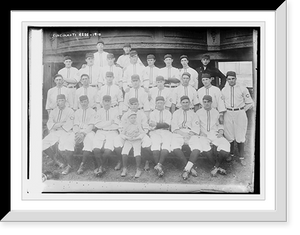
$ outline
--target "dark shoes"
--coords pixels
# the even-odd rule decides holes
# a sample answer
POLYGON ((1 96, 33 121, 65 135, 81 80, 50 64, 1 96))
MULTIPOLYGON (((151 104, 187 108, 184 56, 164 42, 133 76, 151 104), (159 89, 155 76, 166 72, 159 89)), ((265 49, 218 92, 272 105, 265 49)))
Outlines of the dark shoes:
POLYGON ((85 167, 83 161, 80 165, 79 169, 77 170, 77 174, 79 174, 79 175, 83 173, 85 171, 85 167))
POLYGON ((163 166, 159 163, 153 168, 156 170, 159 177, 162 177, 164 174, 162 167, 163 166))
POLYGON ((63 175, 67 175, 68 174, 72 171, 72 167, 69 165, 68 164, 64 170, 63 170, 61 174, 63 175))
POLYGON ((121 177, 125 177, 127 174, 127 168, 123 168, 121 173, 121 177))
POLYGON ((185 170, 184 170, 182 174, 182 178, 185 180, 187 180, 189 177, 189 172, 185 170))
POLYGON ((118 161, 118 162, 114 169, 117 171, 121 169, 121 161, 118 161))

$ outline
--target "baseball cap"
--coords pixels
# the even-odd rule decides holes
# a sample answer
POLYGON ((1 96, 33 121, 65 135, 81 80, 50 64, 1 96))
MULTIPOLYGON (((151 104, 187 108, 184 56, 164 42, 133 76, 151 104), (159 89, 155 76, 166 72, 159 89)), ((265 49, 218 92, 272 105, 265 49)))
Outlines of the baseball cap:
POLYGON ((200 76, 203 78, 211 78, 211 75, 208 73, 204 73, 200 76))
POLYGON ((188 56, 186 55, 181 55, 180 58, 180 60, 184 58, 188 59, 188 56))
POLYGON ((164 57, 164 59, 169 58, 173 59, 172 55, 170 54, 166 54, 164 57))
POLYGON ((236 77, 236 73, 233 71, 229 71, 226 73, 226 77, 231 76, 236 77))
POLYGON ((188 96, 182 96, 180 99, 180 101, 182 101, 186 99, 188 99, 190 102, 190 100, 188 96))
POLYGON ((132 98, 130 98, 129 101, 130 104, 137 103, 138 101, 138 99, 134 97, 132 98))
POLYGON ((148 56, 147 54, 147 60, 150 59, 154 59, 155 61, 155 56, 153 54, 149 54, 148 56))
POLYGON ((165 101, 164 97, 162 96, 157 96, 156 99, 156 101, 165 101))
POLYGON ((202 57, 202 59, 207 58, 205 59, 210 59, 210 55, 206 54, 205 53, 202 57))
POLYGON ((107 59, 111 59, 115 58, 114 54, 112 53, 108 53, 107 55, 107 59))
POLYGON ((94 54, 92 53, 86 53, 85 57, 86 59, 89 58, 94 58, 94 54))
POLYGON ((156 77, 156 81, 164 81, 164 77, 160 75, 156 77))
POLYGON ((202 99, 203 100, 208 100, 206 101, 212 102, 212 96, 208 95, 204 95, 202 99))
POLYGON ((63 94, 58 94, 57 96, 57 100, 60 99, 66 99, 65 95, 63 94))
POLYGON ((137 56, 138 55, 137 51, 133 50, 131 52, 130 50, 130 54, 129 52, 130 57, 137 56))
POLYGON ((72 62, 72 60, 71 56, 65 56, 64 59, 64 61, 69 60, 71 60, 72 62))
POLYGON ((106 77, 113 77, 114 76, 113 72, 109 71, 106 72, 106 77))
POLYGON ((111 101, 111 96, 109 95, 104 95, 102 99, 104 101, 111 101))
POLYGON ((103 40, 98 40, 96 45, 99 45, 97 44, 102 43, 104 45, 105 44, 103 40))
POLYGON ((80 101, 88 100, 88 96, 86 95, 81 95, 79 98, 80 101))
POLYGON ((138 74, 133 74, 131 77, 132 82, 133 81, 140 80, 140 78, 138 74))
POLYGON ((131 49, 131 45, 129 43, 125 43, 127 44, 124 44, 123 48, 126 47, 130 47, 131 49))
POLYGON ((57 77, 61 77, 63 80, 63 76, 60 74, 56 74, 53 79, 55 80, 57 77))
POLYGON ((189 77, 192 75, 188 72, 184 72, 182 75, 182 78, 185 74, 186 75, 189 77))

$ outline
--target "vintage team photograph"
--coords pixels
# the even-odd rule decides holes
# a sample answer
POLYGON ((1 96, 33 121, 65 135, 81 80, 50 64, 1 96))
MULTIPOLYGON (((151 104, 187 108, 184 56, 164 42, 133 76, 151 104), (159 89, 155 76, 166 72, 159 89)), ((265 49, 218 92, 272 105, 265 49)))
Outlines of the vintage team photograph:
MULTIPOLYGON (((148 193, 147 187, 135 187, 141 185, 151 185, 151 192, 172 193, 188 192, 207 193, 259 193, 259 124, 260 40, 260 27, 234 27, 166 26, 130 27, 126 26, 52 27, 42 27, 43 62, 42 93, 42 164, 42 181, 49 184, 48 192, 77 192, 78 188, 66 187, 55 187, 55 185, 81 184, 85 182, 84 190, 97 193, 114 192, 129 192, 148 193), (113 186, 104 188, 99 185, 103 184, 113 186)), ((29 34, 34 28, 28 27, 29 34)))

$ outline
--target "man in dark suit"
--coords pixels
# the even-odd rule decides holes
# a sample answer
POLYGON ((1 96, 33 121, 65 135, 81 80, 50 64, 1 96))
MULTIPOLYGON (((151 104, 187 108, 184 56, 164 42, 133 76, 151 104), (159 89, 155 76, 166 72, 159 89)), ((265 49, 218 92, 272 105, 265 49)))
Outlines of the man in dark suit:
POLYGON ((217 68, 210 64, 210 55, 206 54, 205 53, 202 57, 200 67, 195 70, 198 72, 198 88, 200 88, 203 86, 202 79, 202 73, 206 73, 210 74, 213 79, 212 80, 212 85, 219 87, 221 89, 225 86, 226 80, 226 76, 217 68), (219 81, 219 77, 221 81, 220 83, 219 81))

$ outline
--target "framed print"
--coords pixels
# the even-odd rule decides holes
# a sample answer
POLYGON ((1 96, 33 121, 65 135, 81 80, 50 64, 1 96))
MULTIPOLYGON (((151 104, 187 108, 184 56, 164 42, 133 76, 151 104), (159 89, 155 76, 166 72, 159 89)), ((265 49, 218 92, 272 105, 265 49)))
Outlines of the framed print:
POLYGON ((11 210, 1 221, 286 221, 286 112, 279 111, 277 107, 286 107, 286 1, 274 11, 219 11, 213 21, 206 21, 211 11, 156 11, 154 21, 153 12, 141 11, 120 11, 80 12, 85 17, 78 22, 79 12, 57 12, 55 21, 45 12, 12 12, 12 58, 20 70, 12 70, 12 93, 12 102, 16 103, 15 96, 22 100, 19 111, 12 110, 12 117, 20 117, 19 125, 11 126, 15 144, 22 148, 11 148, 11 210), (184 20, 178 21, 177 14, 184 14, 184 20), (109 15, 115 18, 110 21, 106 20, 109 15))

